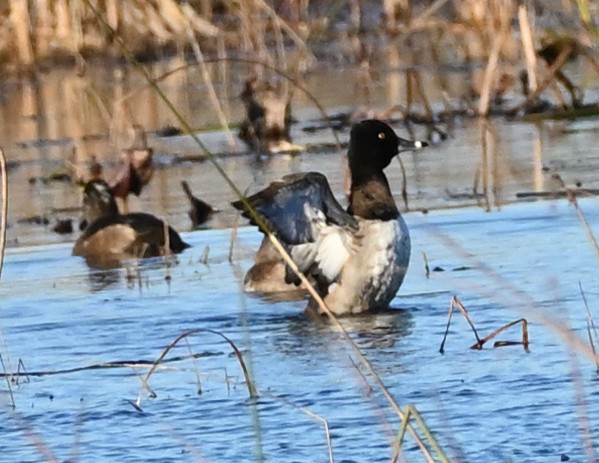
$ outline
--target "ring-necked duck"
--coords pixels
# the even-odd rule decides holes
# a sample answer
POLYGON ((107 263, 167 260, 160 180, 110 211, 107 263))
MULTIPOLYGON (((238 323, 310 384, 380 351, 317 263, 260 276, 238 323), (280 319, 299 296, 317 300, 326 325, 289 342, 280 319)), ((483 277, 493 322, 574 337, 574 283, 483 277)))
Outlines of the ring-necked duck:
MULTIPOLYGON (((121 260, 133 257, 147 257, 165 255, 165 233, 166 223, 152 215, 145 213, 136 213, 120 214, 110 188, 107 183, 101 180, 94 180, 87 183, 84 190, 83 207, 84 215, 88 225, 75 243, 72 254, 86 258, 88 264, 98 267, 108 267, 118 265, 121 260)), ((175 230, 168 226, 168 243, 171 253, 179 253, 190 246, 183 241, 175 230)))
MULTIPOLYGON (((400 139, 387 124, 377 120, 367 120, 354 125, 351 132, 348 155, 351 183, 348 210, 344 210, 334 197, 327 180, 322 174, 314 172, 288 175, 282 181, 273 183, 263 190, 247 198, 248 203, 264 217, 268 226, 284 245, 301 271, 315 279, 316 288, 330 309, 338 315, 359 313, 370 309, 388 306, 402 284, 410 259, 410 239, 408 229, 396 205, 383 170, 400 151, 413 150, 428 145, 424 142, 400 139)), ((286 283, 298 283, 297 277, 287 270, 285 277, 286 283)), ((249 216, 241 201, 235 201, 233 206, 243 211, 244 216, 249 216)), ((318 309, 314 301, 310 300, 308 308, 318 309)))

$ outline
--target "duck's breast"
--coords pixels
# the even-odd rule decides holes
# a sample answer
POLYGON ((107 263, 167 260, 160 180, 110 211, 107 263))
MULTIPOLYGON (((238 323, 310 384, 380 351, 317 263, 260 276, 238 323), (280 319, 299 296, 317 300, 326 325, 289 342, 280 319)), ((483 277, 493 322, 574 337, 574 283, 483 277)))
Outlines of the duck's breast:
POLYGON ((411 247, 409 232, 403 219, 400 215, 397 219, 388 221, 372 220, 361 220, 360 229, 356 235, 354 253, 345 268, 340 283, 331 288, 330 297, 331 308, 338 313, 359 313, 377 307, 387 306, 396 294, 404 279, 409 263, 411 247))

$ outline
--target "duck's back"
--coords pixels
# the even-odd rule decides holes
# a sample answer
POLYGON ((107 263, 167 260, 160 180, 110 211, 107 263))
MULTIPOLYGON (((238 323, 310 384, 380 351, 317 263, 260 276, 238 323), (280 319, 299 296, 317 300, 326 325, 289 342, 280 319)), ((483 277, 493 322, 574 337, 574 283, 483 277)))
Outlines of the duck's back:
MULTIPOLYGON (((89 225, 78 239, 73 249, 73 255, 82 256, 90 260, 102 261, 107 260, 116 260, 128 257, 148 257, 162 255, 165 244, 165 222, 149 214, 141 213, 131 213, 112 217, 103 217, 96 220, 89 225)), ((182 240, 176 231, 169 226, 168 230, 169 246, 172 253, 179 253, 190 246, 182 240)))

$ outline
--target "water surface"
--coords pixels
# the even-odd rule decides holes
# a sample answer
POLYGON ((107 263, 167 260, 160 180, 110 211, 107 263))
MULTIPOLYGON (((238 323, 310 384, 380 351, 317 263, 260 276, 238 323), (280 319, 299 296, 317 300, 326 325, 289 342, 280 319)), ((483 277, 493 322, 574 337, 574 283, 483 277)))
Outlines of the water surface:
MULTIPOLYGON (((21 358, 28 371, 54 371, 116 361, 152 361, 183 331, 196 328, 216 329, 232 339, 243 352, 261 395, 257 401, 250 400, 238 365, 227 344, 208 332, 190 338, 189 347, 183 343, 169 355, 203 354, 200 359, 175 362, 156 372, 149 383, 158 396, 152 400, 141 389, 139 375, 145 374, 146 368, 95 369, 37 377, 13 387, 17 411, 5 410, 2 451, 8 460, 33 461, 44 459, 31 441, 46 444, 61 461, 74 452, 80 460, 177 461, 256 460, 261 453, 266 461, 328 461, 324 427, 298 408, 317 414, 329 422, 336 461, 388 461, 398 421, 376 387, 372 393, 351 363, 354 357, 339 333, 327 324, 319 324, 302 316, 303 302, 268 302, 242 294, 240 278, 251 262, 251 250, 259 244, 260 235, 251 228, 241 228, 232 264, 228 261, 230 230, 202 231, 183 235, 194 246, 180 256, 178 264, 168 268, 152 259, 138 266, 139 279, 129 282, 125 271, 93 272, 63 244, 11 250, 8 254, 1 290, 3 303, 2 330, 7 343, 4 359, 14 366, 21 358), (141 396, 141 413, 128 403, 141 396), (207 263, 199 263, 206 245, 210 246, 207 263), (196 374, 200 374, 202 394, 198 394, 196 374)), ((581 281, 592 307, 599 294, 592 280, 598 262, 572 208, 564 201, 509 206, 491 215, 474 208, 457 212, 406 213, 412 230, 414 254, 407 279, 389 312, 344 320, 344 324, 400 405, 415 404, 450 455, 461 461, 557 461, 563 452, 577 462, 584 459, 580 414, 586 411, 592 419, 598 411, 592 398, 596 376, 592 362, 571 354, 556 332, 540 321, 546 316, 584 338, 586 318, 578 285, 581 281), (475 341, 463 318, 455 316, 444 356, 438 350, 445 326, 449 300, 455 293, 463 300, 482 336, 522 315, 530 320, 530 353, 517 346, 477 351, 467 349, 475 341), (422 252, 435 270, 426 279, 422 252), (586 406, 577 405, 578 390, 586 397, 586 406)), ((597 226, 599 209, 591 200, 581 203, 592 225, 597 226)), ((406 456, 410 462, 423 460, 410 443, 406 456)), ((514 328, 500 339, 519 340, 519 328, 514 328)))

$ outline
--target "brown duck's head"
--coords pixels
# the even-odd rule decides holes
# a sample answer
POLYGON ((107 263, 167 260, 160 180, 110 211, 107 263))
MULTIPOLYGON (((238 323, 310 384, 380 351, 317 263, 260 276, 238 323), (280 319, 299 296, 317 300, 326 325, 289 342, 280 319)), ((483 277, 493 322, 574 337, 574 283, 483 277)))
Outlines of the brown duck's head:
POLYGON ((122 149, 119 155, 119 167, 110 182, 110 186, 113 194, 116 197, 125 199, 131 193, 139 196, 143 187, 148 184, 153 176, 155 169, 153 157, 153 149, 147 145, 147 140, 144 128, 138 124, 134 124, 131 129, 131 142, 129 148, 122 149))
POLYGON ((92 180, 85 185, 83 197, 83 212, 85 220, 90 224, 97 219, 103 217, 111 217, 119 214, 117 205, 115 201, 109 185, 104 180, 92 180))

